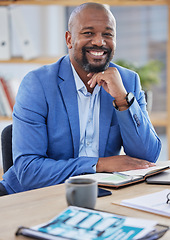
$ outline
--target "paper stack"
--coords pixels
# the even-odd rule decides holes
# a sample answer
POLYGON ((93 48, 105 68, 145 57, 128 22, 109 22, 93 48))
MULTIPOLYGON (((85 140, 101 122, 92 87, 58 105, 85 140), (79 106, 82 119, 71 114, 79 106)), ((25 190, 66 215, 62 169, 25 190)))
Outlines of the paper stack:
POLYGON ((164 190, 159 192, 151 193, 153 194, 144 195, 139 197, 128 199, 122 200, 121 205, 122 205, 142 210, 151 212, 162 215, 170 217, 170 204, 167 204, 167 194, 170 193, 170 189, 166 189, 164 190))

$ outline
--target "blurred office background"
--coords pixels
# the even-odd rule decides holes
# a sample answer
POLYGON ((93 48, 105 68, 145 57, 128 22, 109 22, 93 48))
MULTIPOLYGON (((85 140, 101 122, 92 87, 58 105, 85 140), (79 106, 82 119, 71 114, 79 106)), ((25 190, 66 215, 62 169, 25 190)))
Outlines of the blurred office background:
MULTIPOLYGON (((153 97, 151 114, 154 111, 166 111, 166 107, 167 96, 166 92, 167 86, 167 65, 166 61, 167 55, 168 25, 168 6, 141 6, 117 7, 115 6, 110 8, 117 21, 117 48, 113 61, 116 61, 120 59, 130 62, 138 66, 147 64, 151 60, 159 60, 164 64, 159 75, 160 79, 159 83, 151 86, 150 90, 152 91, 153 97)), ((67 28, 67 23, 70 13, 73 9, 73 7, 66 7, 53 5, 47 6, 34 6, 28 5, 26 6, 13 6, 16 7, 20 7, 23 14, 25 23, 35 47, 38 56, 45 56, 54 57, 54 62, 59 57, 67 53, 67 49, 65 43, 64 35, 67 28)), ((11 82, 13 86, 14 95, 16 95, 18 87, 22 79, 27 72, 40 66, 42 64, 28 64, 14 62, 16 63, 0 63, 0 76, 3 76, 7 82, 11 82)), ((156 127, 156 130, 162 141, 163 145, 161 154, 159 160, 168 160, 167 138, 165 127, 156 127)), ((22 56, 21 49, 17 40, 15 31, 14 31, 11 23, 10 31, 11 33, 11 56, 14 57, 22 56)), ((0 120, 0 131, 13 120, 6 118, 0 120)), ((0 153, 0 167, 2 157, 0 153)))

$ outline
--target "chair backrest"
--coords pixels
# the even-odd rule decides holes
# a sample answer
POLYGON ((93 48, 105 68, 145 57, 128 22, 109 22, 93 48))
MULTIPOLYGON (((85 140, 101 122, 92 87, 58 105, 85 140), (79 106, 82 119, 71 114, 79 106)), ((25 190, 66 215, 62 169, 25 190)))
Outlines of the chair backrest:
POLYGON ((13 165, 12 150, 12 124, 11 124, 7 126, 3 129, 3 130, 1 134, 1 141, 2 157, 3 169, 4 173, 13 165))

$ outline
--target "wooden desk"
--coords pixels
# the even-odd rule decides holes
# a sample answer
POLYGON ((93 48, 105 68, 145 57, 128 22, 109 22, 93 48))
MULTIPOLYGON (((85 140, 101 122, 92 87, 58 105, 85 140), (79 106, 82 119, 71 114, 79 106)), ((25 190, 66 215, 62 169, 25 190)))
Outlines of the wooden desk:
MULTIPOLYGON (((49 187, 12 195, 0 197, 0 240, 23 240, 28 239, 22 236, 16 237, 15 235, 16 229, 21 225, 30 227, 36 225, 46 222, 58 214, 67 207, 65 196, 65 187, 63 184, 61 185, 49 187)), ((154 214, 132 209, 117 205, 122 199, 134 197, 162 190, 166 188, 170 188, 169 186, 154 185, 150 185, 145 183, 140 183, 135 185, 116 190, 112 190, 112 195, 110 196, 99 198, 97 200, 96 209, 107 211, 118 214, 125 215, 133 217, 137 217, 156 220, 160 223, 170 226, 170 218, 154 214), (116 204, 112 204, 113 201, 116 204)), ((166 240, 170 239, 170 230, 161 238, 166 240)))

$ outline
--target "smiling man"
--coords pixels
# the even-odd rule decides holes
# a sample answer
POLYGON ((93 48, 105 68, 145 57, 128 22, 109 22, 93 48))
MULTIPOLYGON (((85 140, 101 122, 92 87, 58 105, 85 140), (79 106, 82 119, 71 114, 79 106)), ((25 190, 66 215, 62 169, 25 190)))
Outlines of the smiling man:
POLYGON ((148 117, 144 93, 141 89, 139 76, 134 72, 111 63, 116 47, 116 21, 109 9, 103 5, 95 3, 85 3, 76 8, 71 14, 66 35, 66 41, 69 53, 54 64, 44 66, 27 74, 21 84, 17 96, 13 114, 13 153, 14 165, 3 175, 3 180, 0 184, 0 194, 4 195, 52 185, 62 183, 69 177, 88 173, 121 171, 149 167, 154 165, 160 153, 161 143, 148 117), (126 155, 119 155, 122 146, 126 155))
POLYGON ((84 69, 86 77, 88 72, 101 72, 105 70, 109 67, 109 64, 113 57, 116 46, 116 22, 111 12, 104 8, 99 5, 88 4, 88 7, 84 8, 84 5, 83 5, 72 13, 69 22, 69 30, 66 34, 67 45, 70 51, 69 52, 71 61, 74 66, 76 71, 81 73, 84 69))

